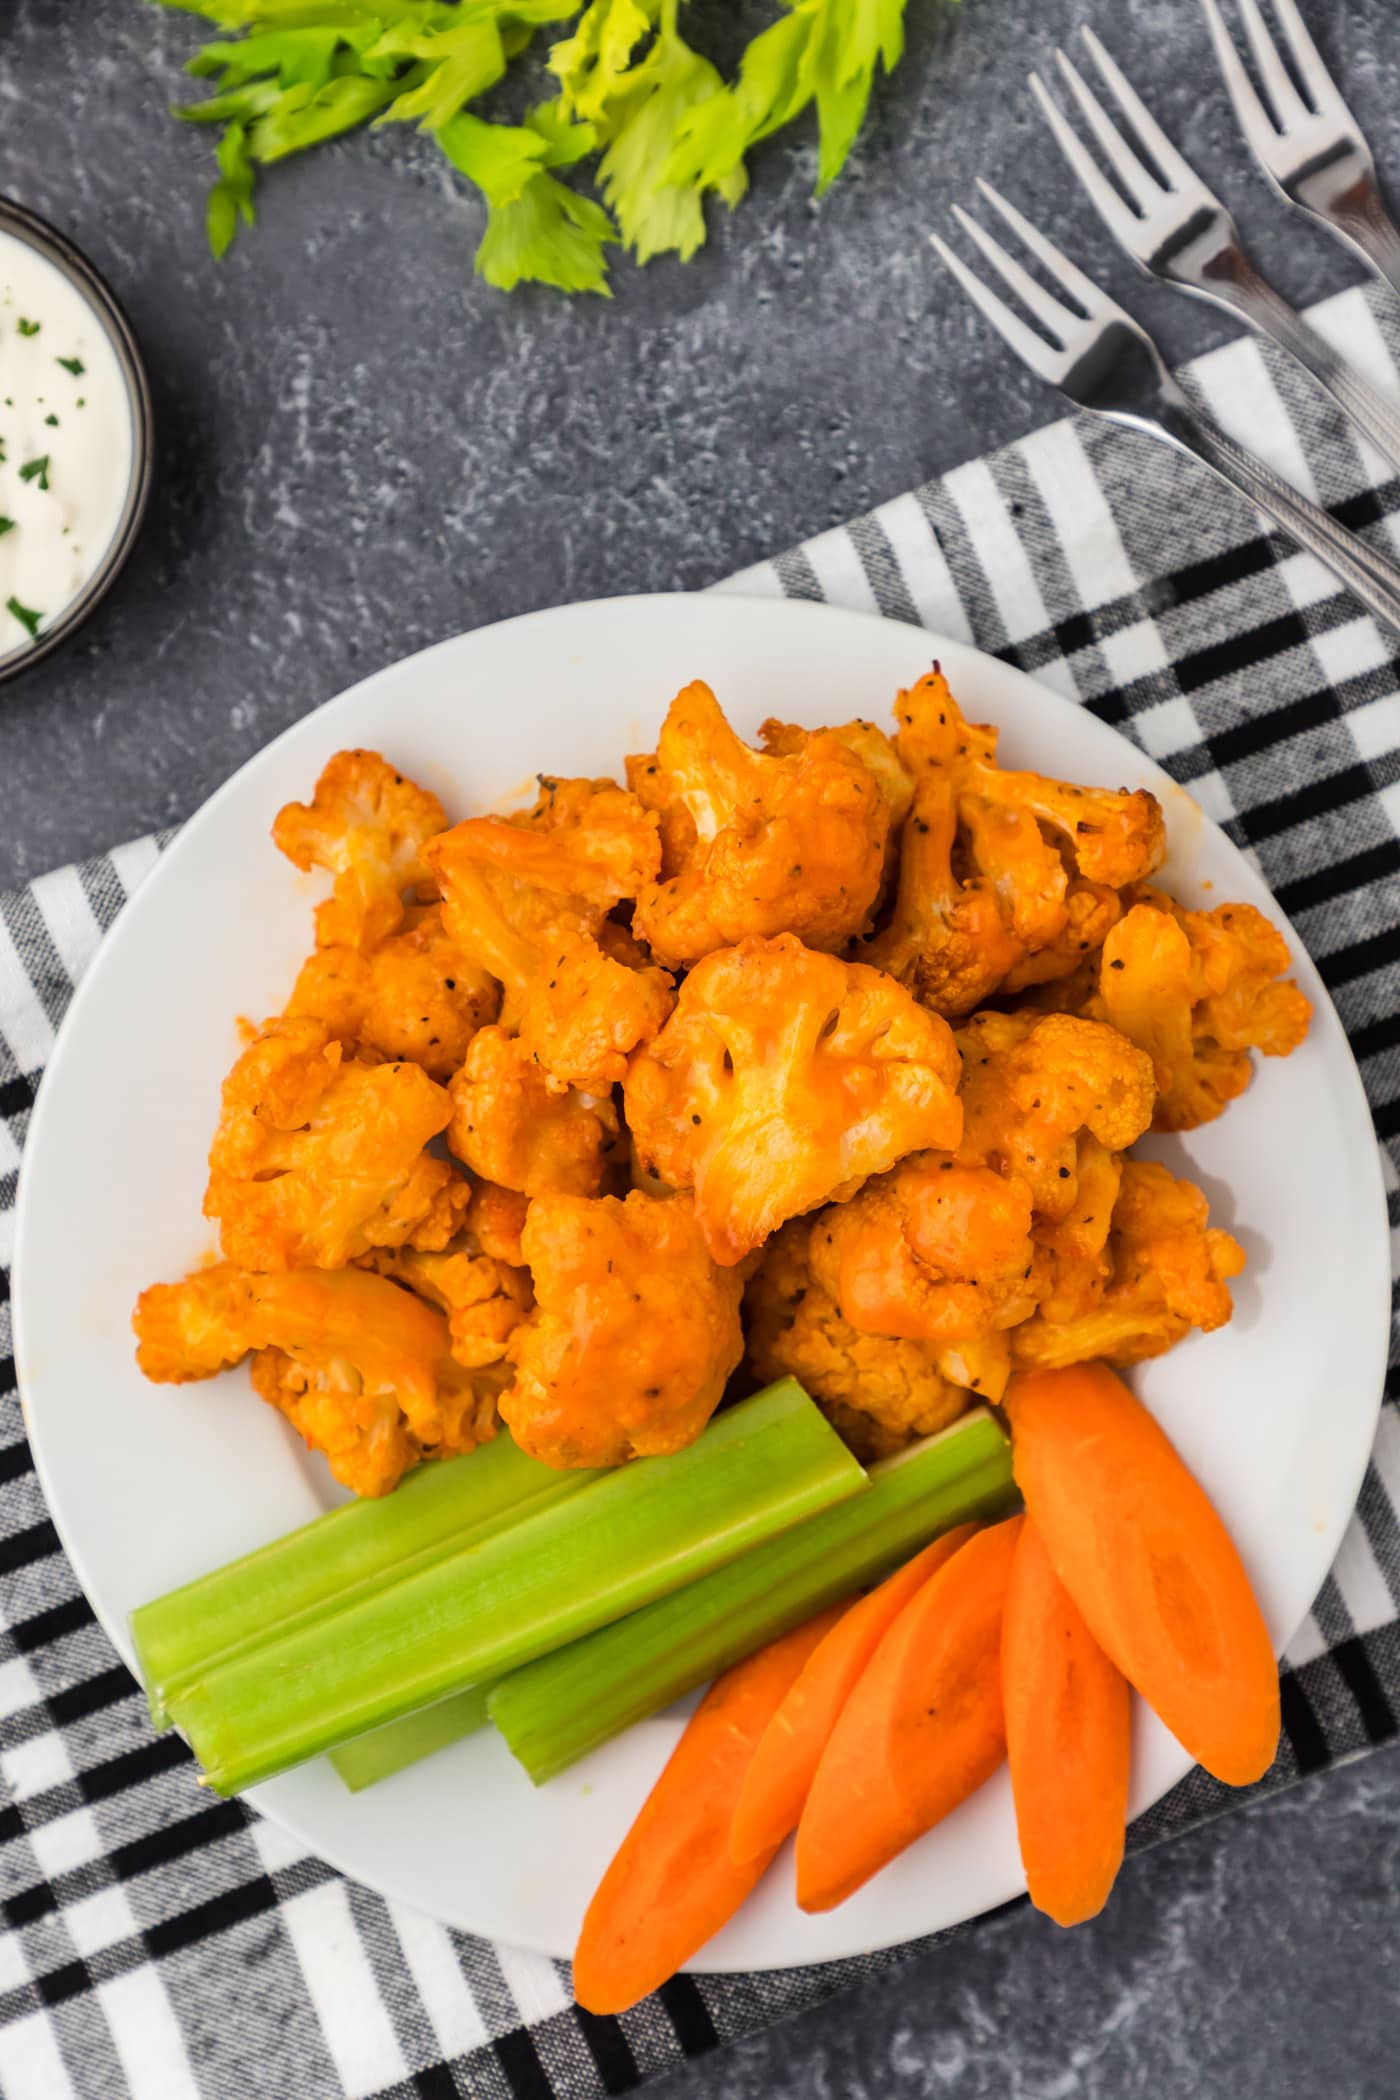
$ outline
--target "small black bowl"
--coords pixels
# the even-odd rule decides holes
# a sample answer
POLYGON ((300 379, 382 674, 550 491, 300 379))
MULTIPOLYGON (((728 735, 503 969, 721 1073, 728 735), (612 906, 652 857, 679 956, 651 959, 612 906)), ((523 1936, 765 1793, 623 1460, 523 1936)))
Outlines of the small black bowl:
POLYGON ((126 498, 119 521, 98 569, 50 627, 31 645, 0 664, 0 685, 7 683, 52 654, 70 638, 107 595, 130 556, 142 524, 150 496, 154 463, 154 417, 149 383, 135 335, 111 288, 87 258, 54 227, 9 197, 0 194, 0 233, 9 233, 32 247, 70 280, 95 313, 111 343, 125 381, 132 422, 132 467, 126 498))

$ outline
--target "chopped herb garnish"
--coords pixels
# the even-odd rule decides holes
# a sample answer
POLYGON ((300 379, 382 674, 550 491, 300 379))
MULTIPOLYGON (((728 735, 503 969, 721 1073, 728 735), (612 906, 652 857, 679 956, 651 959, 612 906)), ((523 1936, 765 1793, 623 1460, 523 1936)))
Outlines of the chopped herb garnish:
POLYGON ((26 607, 15 597, 11 596, 7 601, 7 609, 20 624, 24 626, 31 638, 36 637, 43 614, 26 607))
POLYGON ((51 413, 44 419, 46 426, 55 427, 59 427, 59 419, 56 414, 51 413))
POLYGON ((59 365, 75 377, 81 376, 86 369, 80 358, 75 356, 71 358, 60 357, 56 361, 59 365))
POLYGON ((49 467, 49 455, 44 455, 28 462, 20 468, 20 479, 27 483, 37 480, 40 489, 45 491, 49 489, 48 471, 49 467))
POLYGON ((76 405, 80 410, 86 406, 86 397, 78 397, 76 405))
POLYGON ((35 336, 40 332, 41 323, 21 318, 18 321, 18 331, 21 336, 28 338, 35 336))
POLYGON ((14 528, 14 521, 6 516, 0 516, 0 537, 2 537, 14 528))

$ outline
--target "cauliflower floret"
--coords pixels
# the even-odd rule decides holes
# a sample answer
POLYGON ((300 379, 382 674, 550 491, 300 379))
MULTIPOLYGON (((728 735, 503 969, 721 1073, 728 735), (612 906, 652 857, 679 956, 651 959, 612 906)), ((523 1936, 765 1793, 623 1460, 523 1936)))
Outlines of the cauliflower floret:
POLYGON ((864 1334, 844 1319, 834 1299, 814 1278, 810 1253, 812 1237, 835 1212, 788 1223, 769 1244, 746 1292, 744 1305, 749 1364, 757 1382, 766 1383, 788 1374, 796 1377, 816 1401, 856 1457, 865 1464, 894 1453, 916 1437, 937 1433, 965 1410, 973 1396, 942 1373, 938 1351, 927 1343, 864 1334))
POLYGON ((468 1450, 496 1434, 495 1393, 505 1381, 500 1369, 472 1380, 450 1357, 448 1321, 417 1297, 362 1269, 304 1270, 262 1275, 223 1263, 196 1272, 177 1285, 157 1285, 140 1295, 133 1319, 141 1369, 155 1382, 180 1383, 211 1376, 254 1351, 253 1382, 258 1392, 288 1416, 308 1444, 326 1454, 334 1478, 359 1495, 385 1494, 420 1456, 468 1450))
POLYGON ((1153 1127, 1165 1131, 1189 1130, 1214 1119, 1249 1084, 1253 1048, 1271 1056, 1287 1056, 1302 1042, 1311 1018, 1311 1004, 1294 983, 1280 980, 1290 964, 1286 940, 1259 911, 1247 904, 1225 904, 1209 912, 1187 910, 1160 892, 1147 889, 1105 940, 1096 999, 1091 1008, 1152 1056, 1160 1090, 1153 1127))
POLYGON ((471 1044, 464 1064, 449 1085, 454 1111, 447 1133, 448 1146, 476 1175, 533 1196, 550 1191, 587 1196, 601 1192, 609 1149, 618 1138, 619 1122, 611 1097, 551 1090, 542 1071, 519 1042, 497 1026, 481 1029, 471 1044))
POLYGON ((429 883, 423 847, 447 822, 439 799, 400 774, 376 752, 350 749, 331 757, 317 783, 311 804, 289 803, 279 812, 271 831, 275 845, 300 869, 324 868, 335 877, 333 895, 316 909, 317 945, 362 949, 375 946, 403 922, 405 893, 429 883))
POLYGON ((1041 1292, 1032 1240, 1032 1193, 1025 1180, 931 1151, 916 1155, 866 1185, 855 1197, 823 1214, 810 1242, 813 1273, 849 1323, 864 1333, 947 1345, 974 1341, 1021 1322, 1035 1310, 1041 1292))
POLYGON ((1066 919, 1062 931, 1044 947, 1030 953, 1012 967, 998 989, 1002 995, 1015 995, 1041 986, 1071 979, 1087 962, 1090 970, 1109 933, 1121 917, 1124 909, 1120 893, 1104 885, 1076 882, 1070 884, 1065 900, 1066 919))
POLYGON ((996 763, 997 731, 990 726, 966 723, 938 666, 896 700, 895 713, 900 726, 895 742, 903 763, 916 778, 931 770, 954 775, 960 798, 979 799, 1004 812, 1028 812, 1052 834, 1080 878, 1117 889, 1145 878, 1162 862, 1166 846, 1164 817, 1157 799, 1147 791, 1107 790, 1064 783, 1032 773, 1002 770, 996 763))
POLYGON ((517 1373, 500 1406, 517 1444, 542 1462, 561 1468, 606 1466, 679 1450, 700 1435, 744 1350, 739 1311, 743 1279, 710 1261, 688 1196, 659 1201, 634 1191, 625 1200, 546 1194, 531 1201, 522 1244, 534 1284, 538 1310, 512 1336, 509 1352, 517 1373))
POLYGON ((714 1260, 730 1266, 759 1245, 788 1218, 849 1195, 871 1174, 883 1172, 911 1150, 956 1146, 961 1134, 957 1055, 949 1028, 880 972, 808 950, 790 933, 769 941, 755 936, 703 960, 684 981, 675 1013, 655 1041, 633 1058, 624 1089, 626 1116, 642 1166, 672 1186, 694 1188, 697 1218, 714 1260))
POLYGON ((205 1215, 220 1221, 223 1253, 246 1268, 338 1267, 376 1247, 410 1244, 430 1249, 444 1246, 456 1230, 469 1198, 469 1186, 423 1148, 450 1120, 451 1098, 413 1063, 367 1064, 347 1062, 321 1022, 297 1017, 270 1022, 238 1060, 224 1083, 221 1117, 211 1150, 205 1215))
POLYGON ((251 1286, 256 1279, 228 1262, 216 1262, 195 1271, 177 1284, 155 1284, 140 1294, 131 1320, 137 1339, 137 1362, 144 1375, 155 1384, 180 1384, 209 1378, 240 1361, 250 1348, 251 1286))
POLYGON ((1013 1332, 1012 1355, 1019 1366, 1056 1367, 1097 1358, 1125 1366, 1166 1352, 1194 1327, 1209 1332, 1229 1321, 1233 1308, 1227 1281, 1244 1267, 1244 1251, 1226 1231, 1208 1228, 1208 1205, 1202 1191, 1158 1164, 1128 1160, 1122 1164, 1120 1186, 1107 1243, 1107 1276, 1093 1262, 1080 1265, 1081 1291, 1076 1309, 1072 1291, 1063 1285, 1058 1302, 1013 1332))
MULTIPOLYGON (((915 785, 892 739, 874 723, 857 719, 825 731, 861 760, 877 780, 889 810, 892 828, 902 825, 911 807, 915 785)), ((814 732, 770 717, 760 726, 760 738, 764 751, 771 756, 796 756, 806 749, 814 732)))
POLYGON ((375 1498, 389 1493, 422 1456, 392 1388, 376 1392, 363 1383, 355 1366, 344 1358, 322 1368, 273 1346, 255 1352, 250 1365, 250 1379, 257 1394, 284 1416, 308 1448, 323 1454, 333 1479, 359 1497, 375 1498))
POLYGON ((775 725, 782 752, 758 753, 735 736, 710 688, 698 681, 682 690, 670 707, 654 755, 628 759, 628 782, 658 812, 678 805, 684 816, 666 821, 668 873, 639 892, 633 925, 660 962, 672 967, 686 965, 751 935, 797 934, 810 948, 835 950, 864 930, 881 888, 892 810, 878 778, 848 743, 832 732, 797 733, 775 725))
POLYGON ((811 1240, 812 1270, 845 1319, 862 1332, 927 1342, 964 1351, 965 1381, 990 1394, 999 1389, 1005 1354, 971 1372, 972 1353, 1030 1317, 1068 1264, 1076 1274, 1090 1252, 1101 1256, 1117 1185, 1115 1152, 1146 1129, 1153 1100, 1150 1062, 1110 1029, 1068 1017, 986 1013, 974 1017, 956 1038, 963 1058, 964 1129, 960 1148, 917 1153, 823 1216, 811 1240))
POLYGON ((403 927, 367 954, 345 947, 318 947, 302 967, 286 1012, 319 1018, 348 1050, 358 1049, 388 1060, 405 1059, 420 1065, 431 1077, 444 1082, 460 1067, 476 1031, 494 1019, 499 1006, 499 989, 490 975, 470 964, 444 933, 440 905, 409 907, 403 927))
POLYGON ((1163 858, 1165 835, 1160 806, 1147 792, 1107 792, 998 768, 994 729, 966 723, 937 667, 896 702, 898 755, 918 784, 913 812, 905 828, 899 889, 890 923, 863 949, 864 959, 890 970, 938 1012, 964 1014, 1003 986, 1014 991, 1068 971, 1101 940, 1119 912, 1116 889, 1151 872, 1163 858))
POLYGON ((463 1367, 472 1371, 503 1361, 511 1335, 529 1312, 533 1301, 528 1273, 521 1267, 510 1265, 482 1251, 476 1236, 469 1231, 441 1253, 426 1253, 412 1249, 379 1250, 368 1259, 377 1273, 405 1286, 447 1315, 452 1357, 463 1367))
POLYGON ((1024 949, 1005 922, 995 888, 980 876, 958 877, 952 868, 959 826, 953 781, 939 776, 920 781, 904 830, 894 908, 888 924, 856 950, 863 961, 893 975, 933 1012, 955 1016, 970 1011, 999 987, 1024 956, 1024 949))
POLYGON ((530 1200, 523 1193, 488 1182, 478 1181, 472 1190, 467 1219, 467 1229, 473 1241, 483 1253, 513 1269, 524 1268, 522 1237, 530 1200))
POLYGON ((1087 1130, 1109 1152, 1122 1152, 1150 1126, 1155 1095, 1152 1060, 1110 1027, 1066 1014, 1011 1013, 984 1012, 973 1016, 956 1034, 963 1062, 964 1129, 961 1156, 985 1161, 1003 1175, 1019 1177, 1028 1186, 1036 1219, 1052 1222, 1069 1216, 1078 1200, 1079 1134, 1087 1130))
POLYGON ((1040 1309, 1051 1322, 1077 1315, 1101 1293, 1113 1274, 1108 1244, 1113 1214, 1120 1192, 1125 1161, 1086 1131, 1081 1131, 1076 1142, 1075 1194, 1071 1208, 1057 1219, 1037 1221, 1033 1234, 1045 1286, 1040 1309))
POLYGON ((502 1022, 555 1086, 603 1094, 624 1075, 627 1054, 658 1031, 671 1006, 671 979, 656 967, 634 968, 616 952, 620 943, 604 931, 607 913, 651 878, 661 863, 656 819, 620 789, 587 782, 545 782, 540 803, 515 819, 471 819, 433 841, 428 855, 442 890, 446 931, 462 952, 503 986, 502 1022))

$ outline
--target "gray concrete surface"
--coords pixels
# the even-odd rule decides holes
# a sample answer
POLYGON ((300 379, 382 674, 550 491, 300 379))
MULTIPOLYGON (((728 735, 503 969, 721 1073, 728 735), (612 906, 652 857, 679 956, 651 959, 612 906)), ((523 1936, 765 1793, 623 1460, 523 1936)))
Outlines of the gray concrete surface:
MULTIPOLYGON (((160 482, 148 531, 123 586, 73 649, 0 694, 0 883, 180 818, 278 729, 368 671, 457 629, 572 597, 702 584, 1043 421, 1055 407, 948 292, 922 238, 982 170, 1023 200, 1146 317, 1178 357, 1222 339, 1228 324, 1137 281, 1112 251, 1027 108, 1023 74, 1089 17, 1147 87, 1168 127, 1231 196, 1279 284, 1302 302, 1355 276, 1345 253, 1288 219, 1249 170, 1190 0, 911 0, 909 60, 885 88, 850 172, 819 207, 810 202, 811 142, 776 142, 756 159, 752 196, 691 266, 620 267, 611 303, 488 293, 468 276, 478 210, 424 146, 402 134, 355 140, 272 174, 262 189, 264 223, 216 270, 202 243, 207 143, 163 117, 195 25, 132 0, 0 0, 0 187, 66 226, 112 277, 145 341, 160 417, 160 482)), ((1400 1983, 1392 1949, 1400 1856, 1400 1758, 1383 1754, 1135 1861, 1106 1919, 1071 1939, 1020 1913, 921 1963, 656 2087, 657 2100, 975 2100, 1214 2100, 1388 2100, 1400 2090, 1400 1983)), ((1392 0, 1307 0, 1319 38, 1400 190, 1400 22, 1392 0)), ((770 9, 708 0, 688 12, 697 36, 729 41, 770 9)))

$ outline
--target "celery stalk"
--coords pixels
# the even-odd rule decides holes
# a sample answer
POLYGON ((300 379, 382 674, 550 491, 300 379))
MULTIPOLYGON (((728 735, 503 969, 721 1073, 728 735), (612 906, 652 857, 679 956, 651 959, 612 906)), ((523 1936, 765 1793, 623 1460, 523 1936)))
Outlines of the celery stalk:
POLYGON ((351 1601, 356 1595, 513 1522, 527 1504, 572 1494, 600 1476, 592 1472, 563 1473, 527 1456, 504 1434, 473 1454, 419 1467, 388 1497, 346 1505, 136 1610, 131 1617, 131 1628, 155 1727, 169 1727, 171 1703, 185 1680, 351 1601))
POLYGON ((349 1791, 359 1792, 487 1725, 487 1687, 472 1687, 425 1709, 379 1727, 330 1752, 328 1759, 349 1791))
POLYGON ((811 1518, 736 1561, 618 1622, 512 1673, 490 1691, 487 1712, 537 1785, 825 1607, 886 1574, 935 1536, 960 1522, 999 1514, 1015 1504, 1008 1439, 990 1415, 980 1409, 936 1436, 873 1468, 867 1493, 811 1518))
POLYGON ((206 1782, 220 1793, 233 1793, 471 1685, 486 1682, 650 1603, 867 1485, 867 1477, 796 1382, 785 1380, 716 1417, 695 1444, 673 1456, 637 1461, 461 1550, 366 1590, 344 1610, 319 1616, 185 1681, 170 1701, 172 1716, 204 1767, 206 1782))

